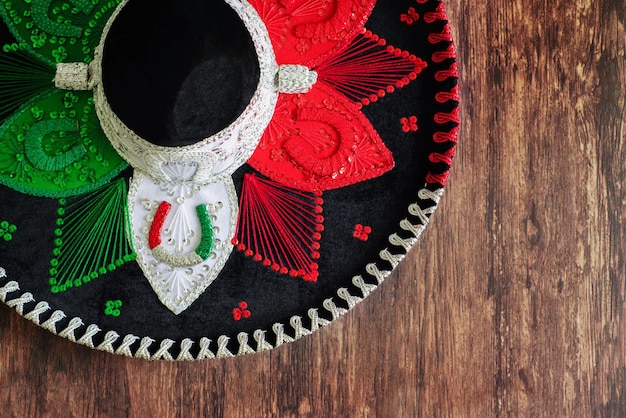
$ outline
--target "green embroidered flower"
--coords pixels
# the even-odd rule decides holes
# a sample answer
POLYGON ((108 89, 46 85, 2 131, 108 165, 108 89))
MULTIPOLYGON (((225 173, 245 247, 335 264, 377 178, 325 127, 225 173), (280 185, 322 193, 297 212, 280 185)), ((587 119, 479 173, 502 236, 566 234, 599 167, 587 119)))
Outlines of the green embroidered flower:
POLYGON ((13 236, 13 234, 17 231, 17 227, 15 225, 11 224, 7 221, 3 221, 1 222, 0 223, 0 239, 1 239, 8 242, 12 240, 13 236))
POLYGON ((0 183, 21 192, 37 196, 52 197, 63 197, 81 194, 98 189, 108 182, 128 165, 115 151, 101 129, 94 105, 92 91, 63 91, 55 87, 56 64, 68 62, 90 62, 93 58, 93 50, 98 43, 104 26, 121 0, 88 0, 0 0, 0 15, 18 42, 3 46, 0 56, 0 183))
POLYGON ((37 34, 33 34, 30 39, 34 48, 37 49, 41 48, 45 45, 47 40, 47 36, 44 32, 37 34))
MULTIPOLYGON (((128 165, 115 151, 102 131, 95 109, 92 91, 65 91, 56 87, 57 63, 88 63, 92 61, 94 48, 98 44, 104 26, 121 0, 0 0, 0 16, 18 42, 2 46, 0 53, 0 184, 26 194, 59 199, 60 206, 53 237, 55 245, 51 255, 48 281, 53 294, 81 286, 136 258, 127 236, 128 222, 125 179, 111 180, 128 165), (100 245, 102 235, 116 244, 105 248, 100 245)), ((17 227, 6 222, 0 222, 0 240, 10 241, 17 227)), ((121 301, 113 301, 106 315, 120 316, 121 301)))
POLYGON ((110 316, 119 317, 121 314, 122 301, 120 300, 111 300, 106 302, 106 306, 104 311, 105 315, 110 316))
POLYGON ((57 63, 63 62, 67 59, 68 55, 65 48, 62 46, 60 46, 56 49, 52 50, 52 55, 55 59, 57 63))

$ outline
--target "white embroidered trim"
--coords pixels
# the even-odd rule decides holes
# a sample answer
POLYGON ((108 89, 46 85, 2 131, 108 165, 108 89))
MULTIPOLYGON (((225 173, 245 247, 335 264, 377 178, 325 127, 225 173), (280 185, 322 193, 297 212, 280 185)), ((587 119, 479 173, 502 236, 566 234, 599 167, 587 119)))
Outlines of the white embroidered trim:
MULTIPOLYGON (((66 316, 61 310, 54 311, 43 323, 41 317, 45 317, 50 308, 49 304, 44 301, 37 303, 30 293, 8 296, 20 290, 17 282, 11 280, 0 288, 0 299, 7 304, 29 312, 24 315, 33 322, 58 335, 99 350, 122 355, 150 360, 200 360, 216 358, 231 357, 235 355, 229 348, 230 337, 223 335, 219 336, 216 342, 204 337, 196 342, 187 338, 182 340, 177 349, 175 340, 165 339, 157 345, 155 340, 149 337, 140 337, 129 334, 120 341, 121 336, 112 330, 102 335, 102 331, 98 326, 93 324, 86 326, 80 318, 75 317, 66 322, 66 316), (75 332, 82 330, 84 334, 76 341, 75 332), (196 356, 192 354, 196 343, 199 347, 196 356), (94 344, 94 336, 101 340, 97 347, 94 344), (56 325, 65 326, 59 333, 56 325), (133 346, 137 347, 133 353, 133 346)), ((255 330, 252 336, 256 344, 251 347, 249 334, 244 332, 237 334, 236 355, 266 351, 308 335, 332 322, 320 317, 317 309, 313 308, 308 310, 308 316, 311 322, 310 328, 303 327, 301 316, 294 315, 290 319, 289 328, 280 323, 274 324, 271 331, 276 339, 274 347, 266 340, 267 330, 255 330)), ((414 224, 408 219, 403 219, 399 224, 401 229, 414 235, 405 241, 396 232, 389 237, 389 242, 396 248, 392 250, 386 248, 380 252, 381 261, 388 263, 398 263, 406 254, 408 244, 417 240, 428 224, 443 194, 443 188, 433 191, 423 188, 418 193, 419 201, 409 207, 408 213, 418 218, 418 223, 414 224)), ((367 264, 366 270, 371 277, 376 280, 377 284, 368 283, 362 276, 354 276, 353 282, 360 295, 346 288, 339 289, 336 297, 325 300, 323 306, 334 320, 345 314, 350 309, 363 300, 390 275, 391 270, 381 270, 377 263, 367 264), (337 306, 337 303, 346 304, 348 309, 337 306)), ((5 270, 0 267, 0 281, 7 279, 5 270)))
POLYGON ((85 63, 57 63, 56 68, 56 73, 54 79, 55 87, 59 89, 70 90, 90 90, 92 86, 90 78, 89 65, 85 63))
POLYGON ((129 187, 129 211, 135 251, 137 255, 137 262, 161 302, 175 314, 181 313, 195 301, 218 276, 228 259, 233 249, 231 239, 235 234, 236 221, 238 212, 236 189, 230 177, 218 182, 210 183, 198 188, 180 189, 189 191, 182 195, 174 195, 175 185, 168 183, 164 184, 139 171, 135 171, 129 187), (192 265, 178 265, 167 255, 172 254, 183 256, 192 254, 200 239, 199 226, 194 207, 204 203, 212 219, 213 235, 213 247, 210 257, 205 260, 199 259, 192 265), (166 221, 161 245, 151 250, 149 246, 149 230, 157 208, 162 201, 167 201, 173 205, 170 215, 166 221))
POLYGON ((278 95, 277 76, 278 68, 269 35, 264 23, 254 8, 245 0, 224 0, 239 16, 251 35, 259 62, 260 74, 257 88, 250 102, 244 111, 232 124, 221 131, 192 145, 180 147, 165 147, 152 144, 140 137, 123 123, 112 110, 107 100, 102 82, 102 59, 106 38, 114 21, 129 0, 124 0, 118 7, 108 21, 90 67, 94 91, 95 107, 103 129, 115 149, 131 166, 150 174, 154 178, 165 181, 175 181, 162 166, 170 162, 187 163, 192 162, 197 163, 197 169, 193 177, 194 182, 204 184, 229 176, 251 156, 273 115, 278 95))
POLYGON ((278 78, 278 90, 283 93, 293 94, 300 93, 305 93, 309 91, 317 81, 319 75, 314 71, 305 66, 301 65, 289 64, 291 65, 282 65, 279 67, 278 78))

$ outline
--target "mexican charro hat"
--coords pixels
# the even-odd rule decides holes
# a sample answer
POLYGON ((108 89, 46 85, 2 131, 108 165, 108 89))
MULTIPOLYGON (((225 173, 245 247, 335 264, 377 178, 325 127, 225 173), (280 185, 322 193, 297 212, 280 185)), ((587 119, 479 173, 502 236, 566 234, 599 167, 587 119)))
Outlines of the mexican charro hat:
POLYGON ((202 359, 264 351, 307 335, 341 316, 379 286, 420 236, 441 198, 453 158, 459 120, 455 53, 443 3, 431 0, 0 0, 1 35, 0 77, 0 299, 28 319, 61 336, 96 349, 148 359, 202 359))

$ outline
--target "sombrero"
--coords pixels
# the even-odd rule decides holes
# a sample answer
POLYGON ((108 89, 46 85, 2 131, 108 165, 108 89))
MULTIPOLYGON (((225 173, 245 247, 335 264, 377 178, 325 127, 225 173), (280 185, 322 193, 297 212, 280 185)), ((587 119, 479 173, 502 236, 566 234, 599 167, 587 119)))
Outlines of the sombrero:
POLYGON ((267 350, 295 340, 331 323, 374 291, 403 258, 425 228, 442 195, 453 159, 459 120, 455 52, 443 4, 435 0, 0 0, 2 21, 0 71, 0 299, 28 319, 58 335, 99 350, 148 359, 187 360, 230 356, 267 350))

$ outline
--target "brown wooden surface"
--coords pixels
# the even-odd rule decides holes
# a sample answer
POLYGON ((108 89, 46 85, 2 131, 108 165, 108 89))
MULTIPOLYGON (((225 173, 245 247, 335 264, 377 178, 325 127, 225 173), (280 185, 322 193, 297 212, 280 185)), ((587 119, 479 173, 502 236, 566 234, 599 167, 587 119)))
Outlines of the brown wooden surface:
POLYGON ((462 87, 462 128, 455 166, 444 199, 431 224, 410 256, 380 289, 341 320, 303 340, 268 353, 226 360, 189 363, 144 362, 92 351, 42 331, 4 306, 0 307, 0 416, 153 417, 213 416, 434 417, 542 416, 551 417, 626 416, 626 154, 625 131, 626 61, 625 0, 450 0, 446 3, 457 45, 462 87))

